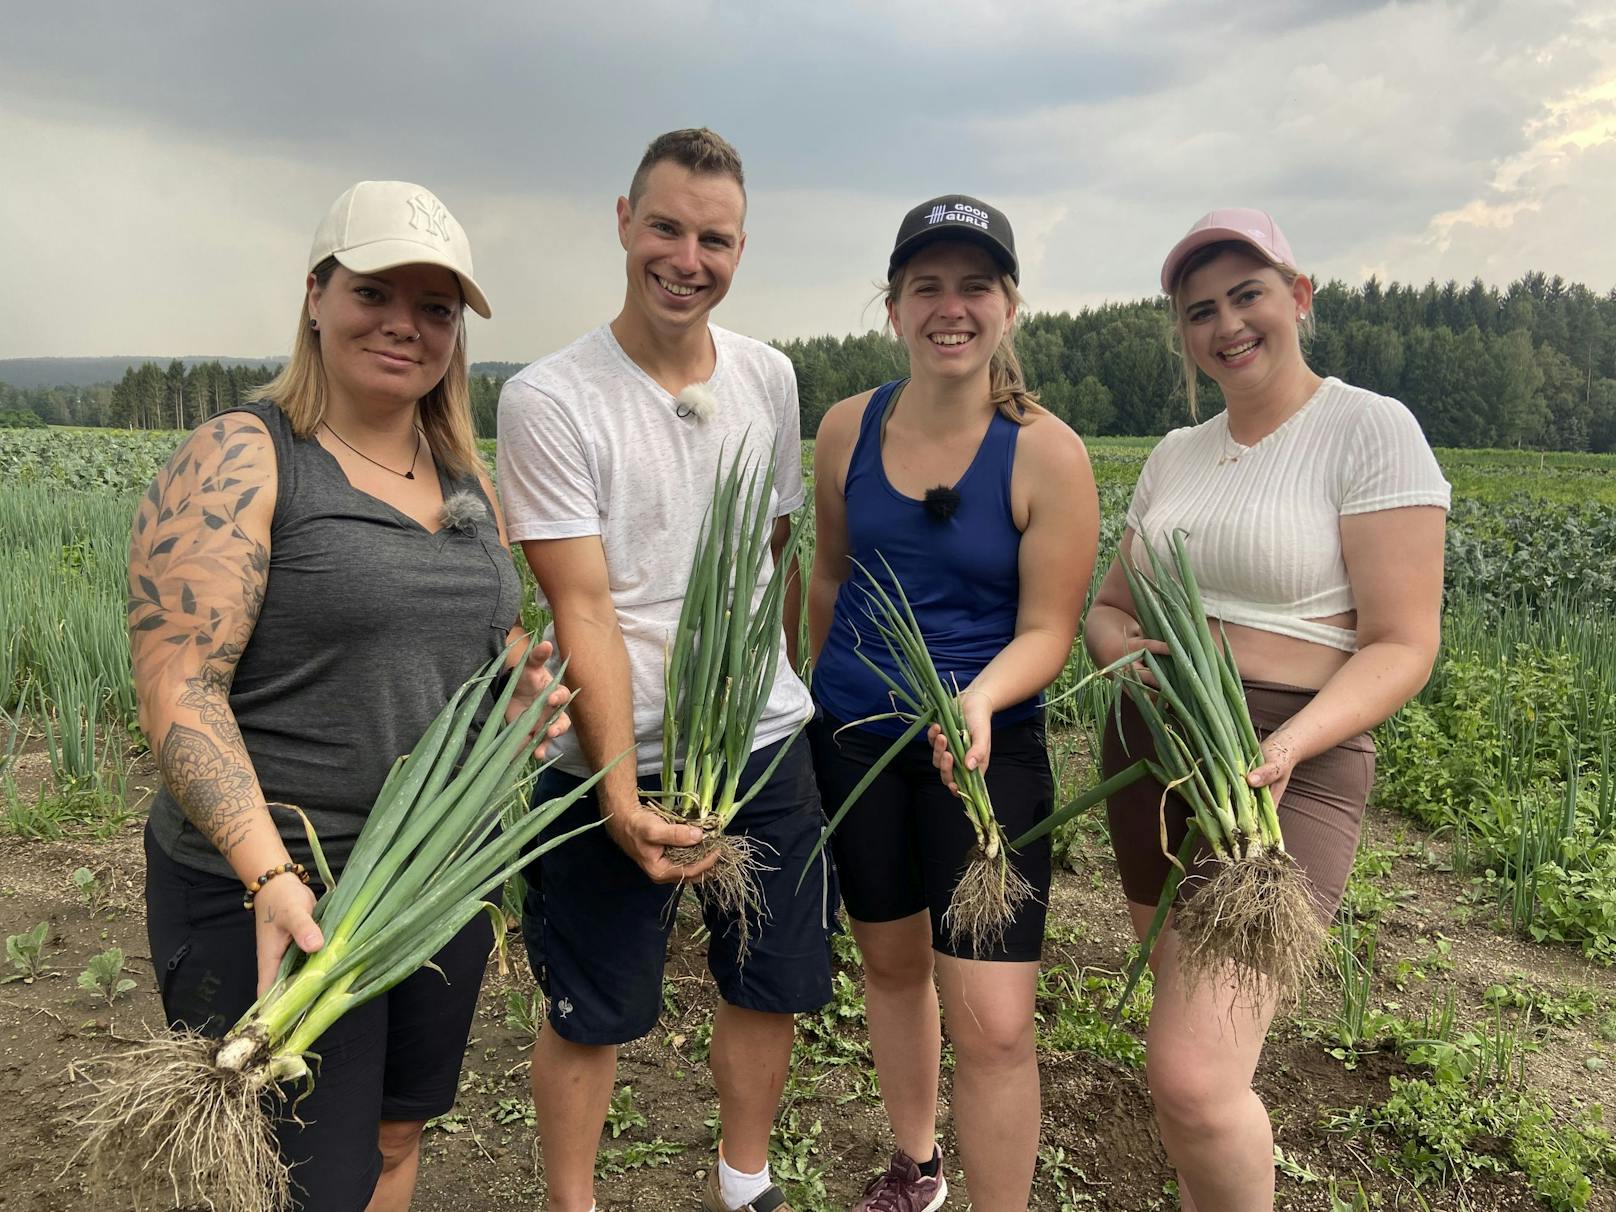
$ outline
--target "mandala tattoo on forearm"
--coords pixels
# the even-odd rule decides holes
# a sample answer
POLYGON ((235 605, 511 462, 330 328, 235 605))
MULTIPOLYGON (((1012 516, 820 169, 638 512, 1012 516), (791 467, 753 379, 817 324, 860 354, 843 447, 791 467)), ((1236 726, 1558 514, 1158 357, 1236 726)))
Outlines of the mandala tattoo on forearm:
POLYGON ((159 760, 165 779, 187 818, 227 856, 245 837, 259 802, 253 791, 254 780, 243 757, 228 753, 203 733, 177 723, 172 725, 160 749, 159 760))

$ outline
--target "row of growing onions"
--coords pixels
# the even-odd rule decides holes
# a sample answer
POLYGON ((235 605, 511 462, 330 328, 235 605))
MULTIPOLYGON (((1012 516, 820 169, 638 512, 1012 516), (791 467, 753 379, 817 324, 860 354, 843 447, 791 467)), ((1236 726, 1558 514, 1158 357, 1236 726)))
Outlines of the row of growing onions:
POLYGON ((0 558, 7 570, 0 578, 0 795, 9 825, 19 833, 52 835, 66 818, 101 827, 121 817, 127 728, 133 723, 135 707, 122 602, 131 500, 126 497, 55 491, 42 487, 0 487, 0 558), (15 787, 3 758, 37 738, 51 763, 50 787, 26 796, 15 787))

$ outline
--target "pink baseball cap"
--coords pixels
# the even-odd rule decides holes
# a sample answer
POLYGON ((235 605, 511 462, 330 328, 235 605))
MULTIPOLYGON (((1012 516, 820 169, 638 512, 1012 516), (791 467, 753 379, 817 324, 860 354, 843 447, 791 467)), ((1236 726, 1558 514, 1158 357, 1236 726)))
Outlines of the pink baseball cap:
POLYGON ((1192 253, 1210 244, 1228 241, 1242 242, 1272 264, 1296 267, 1294 255, 1285 236, 1272 216, 1261 210, 1237 207, 1216 209, 1201 217, 1167 255, 1161 270, 1162 291, 1170 294, 1182 266, 1192 253))

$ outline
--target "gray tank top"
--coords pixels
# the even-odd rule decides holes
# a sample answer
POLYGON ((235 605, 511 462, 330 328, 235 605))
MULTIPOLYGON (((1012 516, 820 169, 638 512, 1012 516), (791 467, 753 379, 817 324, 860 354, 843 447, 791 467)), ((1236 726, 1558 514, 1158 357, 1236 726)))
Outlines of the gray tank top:
MULTIPOLYGON (((273 439, 277 462, 278 495, 271 526, 270 560, 262 611, 236 671, 229 700, 267 801, 297 804, 309 814, 335 872, 345 860, 392 763, 411 748, 456 688, 501 650, 519 611, 522 586, 491 514, 476 522, 430 533, 404 513, 352 487, 336 460, 315 440, 297 438, 278 406, 265 402, 240 408, 262 419, 273 439)), ((186 818, 165 786, 153 800, 149 819, 155 839, 168 856, 191 867, 234 878, 227 860, 186 818)), ((297 814, 276 811, 274 817, 291 856, 313 868, 307 841, 297 814)), ((438 471, 443 494, 467 489, 488 505, 475 476, 453 482, 438 471)))

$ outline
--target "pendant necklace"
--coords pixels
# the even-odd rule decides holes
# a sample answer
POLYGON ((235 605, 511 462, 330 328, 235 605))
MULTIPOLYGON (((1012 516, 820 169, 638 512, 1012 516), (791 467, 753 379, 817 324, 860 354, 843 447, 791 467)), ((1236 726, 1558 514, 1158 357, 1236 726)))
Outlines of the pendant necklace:
POLYGON ((342 445, 363 459, 395 475, 408 480, 416 479, 414 470, 417 463, 422 440, 420 427, 416 426, 417 441, 409 469, 403 472, 399 472, 376 460, 346 441, 323 419, 320 424, 342 445))
POLYGON ((1217 466, 1236 463, 1250 448, 1241 446, 1233 440, 1226 421, 1225 428, 1222 438, 1222 451, 1217 460, 1217 466), (1229 453, 1232 445, 1234 453, 1229 453))

